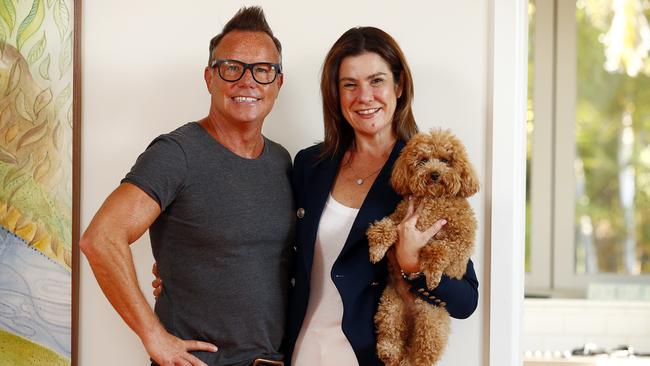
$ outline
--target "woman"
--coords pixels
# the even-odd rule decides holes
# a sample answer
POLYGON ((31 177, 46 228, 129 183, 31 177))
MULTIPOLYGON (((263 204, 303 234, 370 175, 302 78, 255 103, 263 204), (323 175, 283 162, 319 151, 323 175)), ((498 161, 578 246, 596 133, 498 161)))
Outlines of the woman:
MULTIPOLYGON (((330 50, 324 62, 321 84, 325 130, 324 142, 298 152, 294 162, 293 183, 298 218, 294 266, 294 286, 291 293, 286 334, 286 360, 297 366, 310 365, 382 365, 376 354, 376 342, 373 318, 388 277, 388 265, 386 260, 375 265, 370 263, 365 232, 371 223, 392 213, 401 198, 392 189, 389 183, 392 165, 406 142, 417 130, 411 107, 413 96, 412 77, 402 51, 392 37, 379 29, 370 27, 357 27, 349 30, 338 39, 330 50)), ((426 231, 420 232, 415 227, 418 214, 411 204, 408 215, 399 226, 399 241, 389 256, 394 268, 401 269, 414 297, 419 294, 418 289, 427 287, 419 274, 418 251, 444 224, 443 218, 426 231)), ((466 318, 472 314, 478 303, 478 282, 470 260, 463 280, 444 278, 432 294, 443 301, 452 318, 466 318)))

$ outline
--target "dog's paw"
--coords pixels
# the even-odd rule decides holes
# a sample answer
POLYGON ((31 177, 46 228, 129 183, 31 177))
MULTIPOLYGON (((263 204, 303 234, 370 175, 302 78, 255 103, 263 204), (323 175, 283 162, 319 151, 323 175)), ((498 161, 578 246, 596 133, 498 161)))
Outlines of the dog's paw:
POLYGON ((375 263, 380 261, 384 257, 386 252, 397 240, 397 229, 394 223, 389 218, 385 218, 369 226, 367 233, 369 248, 369 254, 371 262, 375 263))
POLYGON ((428 289, 432 290, 438 286, 441 280, 442 275, 442 271, 438 271, 424 270, 423 272, 426 278, 426 282, 428 289))
POLYGON ((372 263, 376 263, 382 260, 386 253, 389 247, 390 246, 384 246, 377 245, 369 247, 369 258, 372 263))
POLYGON ((405 345, 403 339, 393 339, 390 337, 386 337, 379 335, 377 343, 377 354, 378 356, 386 366, 400 366, 404 364, 402 362, 405 358, 405 345))
POLYGON ((462 279, 462 278, 465 274, 467 266, 467 260, 463 261, 459 261, 451 263, 447 269, 446 268, 445 274, 449 276, 451 278, 458 279, 462 279))
POLYGON ((372 224, 371 224, 367 232, 368 239, 370 246, 376 245, 385 246, 389 246, 396 242, 398 234, 397 233, 397 228, 394 222, 389 218, 385 218, 372 224))
POLYGON ((388 342, 378 342, 377 347, 377 353, 379 358, 383 361, 384 365, 389 366, 400 366, 402 358, 404 357, 401 352, 397 349, 395 345, 388 342))

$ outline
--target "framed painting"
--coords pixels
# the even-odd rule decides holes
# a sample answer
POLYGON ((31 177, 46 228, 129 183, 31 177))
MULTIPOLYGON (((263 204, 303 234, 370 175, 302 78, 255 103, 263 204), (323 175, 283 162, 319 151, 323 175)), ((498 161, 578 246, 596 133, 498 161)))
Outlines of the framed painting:
POLYGON ((81 2, 72 0, 0 0, 0 365, 73 365, 76 358, 78 243, 79 227, 80 71, 79 54, 81 2))

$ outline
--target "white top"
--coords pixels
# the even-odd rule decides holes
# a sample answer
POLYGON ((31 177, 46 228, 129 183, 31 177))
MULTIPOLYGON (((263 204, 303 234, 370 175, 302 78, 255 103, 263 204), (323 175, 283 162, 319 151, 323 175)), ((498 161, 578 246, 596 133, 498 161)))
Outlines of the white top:
POLYGON ((359 210, 345 206, 339 203, 330 195, 326 203, 319 225, 315 244, 310 286, 310 293, 307 311, 295 347, 292 359, 292 366, 358 366, 358 362, 351 346, 342 329, 343 304, 340 295, 331 278, 332 267, 343 247, 359 210))

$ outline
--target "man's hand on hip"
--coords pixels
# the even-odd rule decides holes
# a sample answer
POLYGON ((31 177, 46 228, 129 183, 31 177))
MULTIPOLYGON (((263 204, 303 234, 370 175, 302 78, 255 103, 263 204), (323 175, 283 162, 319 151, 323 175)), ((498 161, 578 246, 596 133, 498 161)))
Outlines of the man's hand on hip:
POLYGON ((143 341, 145 348, 152 359, 161 366, 209 366, 188 352, 190 351, 198 351, 215 352, 219 349, 215 345, 205 342, 190 340, 183 340, 176 337, 163 330, 155 336, 150 338, 148 341, 143 341))

